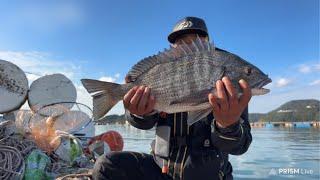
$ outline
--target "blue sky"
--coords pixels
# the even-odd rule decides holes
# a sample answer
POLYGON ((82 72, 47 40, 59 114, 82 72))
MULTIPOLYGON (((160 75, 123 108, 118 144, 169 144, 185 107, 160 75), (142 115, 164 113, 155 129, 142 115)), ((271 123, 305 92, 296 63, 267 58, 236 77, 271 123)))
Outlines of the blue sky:
MULTIPOLYGON (((320 79, 319 44, 319 0, 264 0, 192 1, 100 1, 11 1, 0 1, 0 20, 1 24, 0 37, 0 58, 10 61, 20 66, 24 71, 40 75, 56 73, 63 73, 73 80, 78 90, 78 101, 90 104, 92 100, 82 87, 79 80, 83 78, 94 78, 122 83, 125 75, 136 62, 145 57, 156 53, 169 46, 167 37, 176 21, 185 16, 197 16, 206 20, 211 40, 219 47, 235 53, 254 64, 272 77, 273 83, 269 85, 271 93, 264 96, 252 98, 249 108, 249 112, 267 112, 277 107, 288 100, 297 99, 313 98, 320 99, 320 79)), ((119 103, 110 113, 123 113, 122 107, 119 103)), ((37 75, 27 74, 30 82, 37 78, 37 75)))

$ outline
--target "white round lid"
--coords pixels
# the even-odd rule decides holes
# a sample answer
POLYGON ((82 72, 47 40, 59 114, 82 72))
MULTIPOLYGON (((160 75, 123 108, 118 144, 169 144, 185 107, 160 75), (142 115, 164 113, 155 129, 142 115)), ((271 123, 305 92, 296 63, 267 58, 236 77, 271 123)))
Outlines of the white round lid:
POLYGON ((62 74, 54 74, 50 75, 46 75, 36 80, 31 84, 30 89, 28 95, 28 102, 31 109, 33 111, 43 115, 52 116, 61 115, 64 111, 72 108, 73 103, 60 104, 56 108, 52 108, 51 104, 52 105, 56 103, 67 102, 76 102, 77 94, 76 89, 71 80, 62 74), (50 105, 50 109, 44 107, 50 105))
POLYGON ((7 61, 1 60, 0 61, 0 113, 6 113, 15 110, 19 109, 24 103, 26 101, 28 90, 28 82, 27 78, 25 74, 19 67, 12 63, 7 61))

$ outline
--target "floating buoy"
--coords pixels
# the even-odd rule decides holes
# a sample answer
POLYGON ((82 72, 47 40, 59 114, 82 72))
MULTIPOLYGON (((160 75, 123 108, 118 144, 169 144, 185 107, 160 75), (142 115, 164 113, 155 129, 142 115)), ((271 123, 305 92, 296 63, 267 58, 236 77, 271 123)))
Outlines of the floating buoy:
POLYGON ((99 141, 103 141, 103 142, 107 143, 110 148, 111 151, 122 151, 123 149, 124 144, 123 139, 120 133, 119 133, 115 131, 111 130, 111 131, 106 132, 97 136, 93 137, 89 140, 88 145, 90 145, 94 143, 99 141))
POLYGON ((123 149, 124 144, 123 139, 121 135, 121 134, 116 131, 112 131, 112 130, 107 132, 103 134, 102 133, 101 140, 107 143, 110 147, 111 151, 122 151, 123 149))

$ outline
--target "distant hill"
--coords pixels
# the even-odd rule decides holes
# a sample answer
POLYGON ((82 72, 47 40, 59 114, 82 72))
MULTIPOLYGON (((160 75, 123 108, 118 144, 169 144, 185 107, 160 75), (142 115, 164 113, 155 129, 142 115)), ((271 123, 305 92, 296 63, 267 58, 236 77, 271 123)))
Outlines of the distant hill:
POLYGON ((249 122, 256 122, 263 118, 266 114, 262 113, 249 113, 249 122))
POLYGON ((277 121, 285 121, 283 122, 290 121, 319 121, 320 116, 319 115, 320 107, 319 109, 320 102, 319 100, 311 99, 307 99, 305 100, 293 100, 288 102, 284 104, 272 111, 261 117, 260 116, 260 121, 270 122, 277 121))
MULTIPOLYGON (((285 103, 279 107, 274 110, 267 113, 249 113, 249 121, 252 122, 262 121, 267 122, 286 121, 290 122, 295 121, 295 122, 302 121, 320 121, 320 114, 319 116, 320 108, 320 102, 319 100, 311 99, 306 99, 304 100, 293 100, 285 103)), ((98 122, 98 124, 117 123, 123 124, 127 121, 126 120, 124 115, 110 115, 103 118, 103 119, 98 122)))

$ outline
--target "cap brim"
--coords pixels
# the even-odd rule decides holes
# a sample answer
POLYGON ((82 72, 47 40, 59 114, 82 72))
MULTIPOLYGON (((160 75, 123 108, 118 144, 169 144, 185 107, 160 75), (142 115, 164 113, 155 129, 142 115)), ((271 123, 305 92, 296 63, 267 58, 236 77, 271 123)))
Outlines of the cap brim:
POLYGON ((206 36, 208 36, 208 33, 204 31, 201 29, 196 29, 192 28, 194 29, 185 29, 173 32, 170 35, 169 33, 168 40, 171 43, 175 43, 177 37, 182 35, 185 34, 198 34, 206 36))

